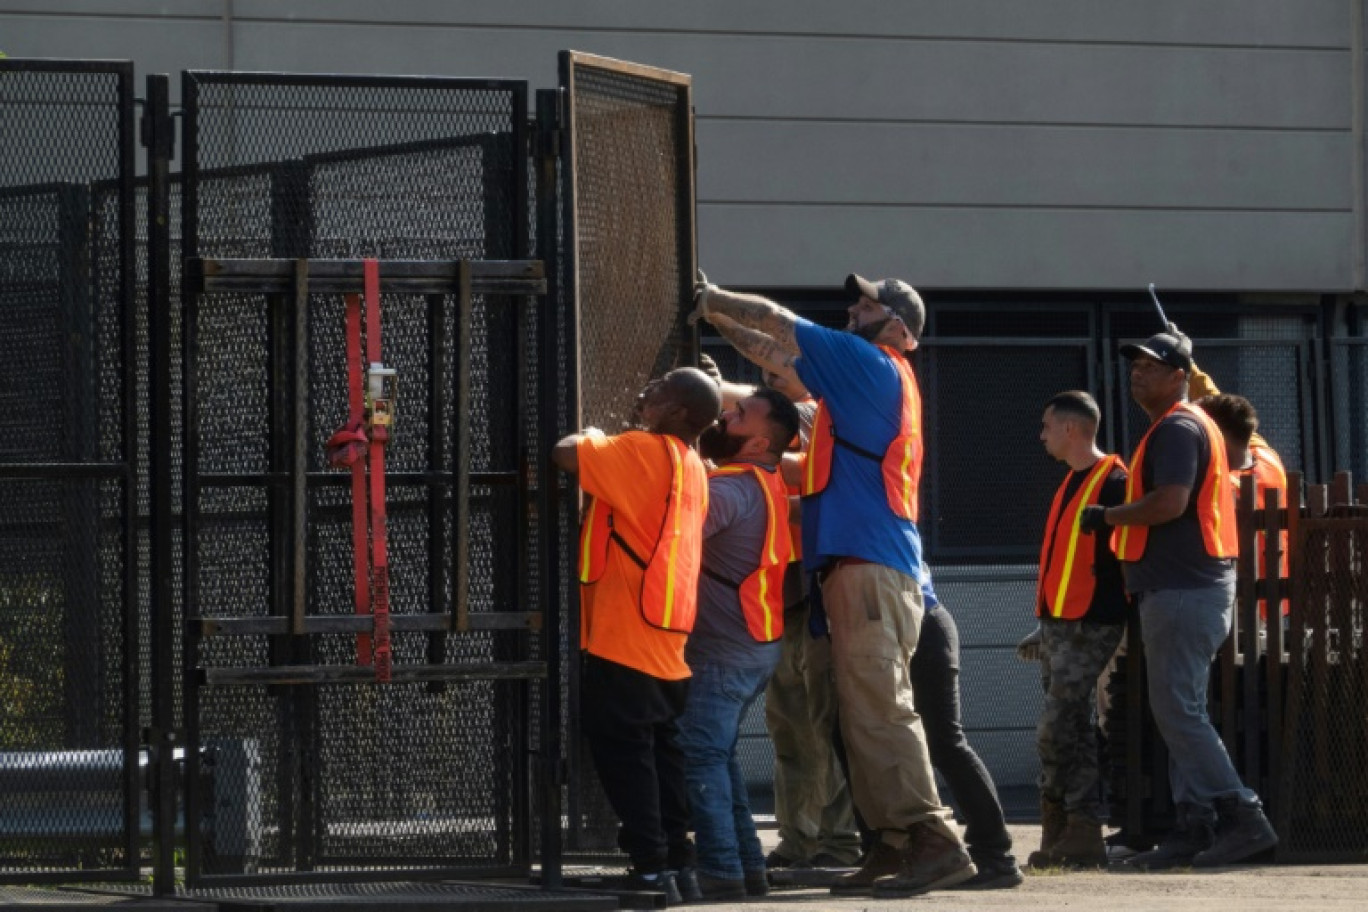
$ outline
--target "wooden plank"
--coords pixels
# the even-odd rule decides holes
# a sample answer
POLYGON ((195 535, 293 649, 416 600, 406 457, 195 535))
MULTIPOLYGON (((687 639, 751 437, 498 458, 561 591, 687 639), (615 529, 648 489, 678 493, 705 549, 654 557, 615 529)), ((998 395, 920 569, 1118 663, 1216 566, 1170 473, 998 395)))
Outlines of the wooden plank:
MULTIPOLYGON (((469 262, 472 294, 542 295, 546 289, 544 265, 540 260, 455 261, 401 260, 380 260, 381 289, 386 294, 458 294, 461 262, 469 262)), ((294 291, 295 260, 284 259, 186 258, 183 268, 192 293, 245 293, 288 294, 294 291)), ((363 261, 359 259, 309 259, 309 294, 363 293, 363 261)))
MULTIPOLYGON (((280 685, 339 683, 365 684, 375 682, 375 669, 354 665, 283 665, 274 667, 234 668, 211 667, 198 669, 204 684, 211 686, 257 685, 265 684, 280 685)), ((404 683, 435 681, 518 680, 538 679, 545 677, 545 663, 536 661, 448 665, 413 665, 395 666, 392 670, 392 683, 404 683)))
MULTIPOLYGON (((349 615, 305 616, 296 629, 292 629, 289 618, 278 617, 198 618, 202 636, 249 636, 256 635, 369 633, 373 627, 373 621, 368 615, 349 615)), ((465 630, 541 630, 544 615, 539 611, 469 613, 465 630)), ((452 615, 445 613, 412 615, 391 615, 391 629, 395 632, 422 632, 453 630, 452 615)))

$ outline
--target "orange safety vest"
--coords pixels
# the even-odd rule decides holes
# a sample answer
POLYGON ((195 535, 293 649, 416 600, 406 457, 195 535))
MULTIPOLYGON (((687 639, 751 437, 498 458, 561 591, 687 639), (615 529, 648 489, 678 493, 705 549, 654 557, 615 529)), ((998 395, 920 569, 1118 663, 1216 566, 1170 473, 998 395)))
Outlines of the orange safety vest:
MULTIPOLYGON (((1196 493, 1196 512, 1206 552, 1209 556, 1217 558, 1233 558, 1238 552, 1238 537, 1232 488, 1230 484, 1223 437, 1213 421, 1201 410, 1182 400, 1153 423, 1140 442, 1131 460, 1125 503, 1137 502, 1145 495, 1142 478, 1142 467, 1150 436, 1165 419, 1181 408, 1199 422, 1208 440, 1210 456, 1207 468, 1196 493)), ((1148 527, 1122 525, 1113 530, 1112 543, 1114 552, 1121 561, 1139 561, 1143 555, 1148 535, 1148 527)))
POLYGON ((1096 585, 1095 566, 1095 540, 1093 536, 1083 536, 1079 528, 1079 519, 1084 506, 1097 505, 1105 479, 1117 468, 1124 470, 1124 463, 1117 455, 1108 455, 1099 460, 1089 472, 1066 506, 1063 501, 1068 482, 1068 476, 1057 491, 1051 506, 1040 556, 1040 567, 1036 603, 1038 616, 1074 620, 1083 617, 1090 608, 1096 585))
MULTIPOLYGON (((1237 499, 1242 478, 1248 475, 1254 476, 1256 489, 1256 503, 1260 508, 1266 505, 1267 491, 1276 490, 1282 492, 1281 503, 1285 509, 1287 485, 1286 472, 1276 452, 1269 447, 1252 446, 1249 450, 1253 463, 1250 467, 1234 470, 1229 475, 1237 499)), ((1265 550, 1266 533, 1259 531, 1256 537, 1258 574, 1262 578, 1267 576, 1265 550)), ((1289 571, 1289 562, 1287 531, 1282 529, 1279 536, 1281 556, 1278 575, 1286 577, 1289 571)), ((1260 615, 1266 618, 1266 599, 1260 599, 1260 615)), ((1284 598, 1281 602, 1283 614, 1288 614, 1289 602, 1284 598)))
POLYGON ((616 543, 633 562, 644 570, 638 602, 643 619, 653 627, 686 634, 693 629, 697 608, 697 586, 701 562, 702 528, 708 501, 706 473, 697 455, 679 439, 668 435, 659 435, 671 461, 671 480, 664 519, 648 560, 638 555, 614 528, 614 512, 612 507, 596 498, 591 499, 583 521, 580 539, 580 583, 592 586, 605 572, 609 543, 616 543))
POLYGON ((861 456, 881 463, 885 492, 890 509, 901 518, 916 521, 918 517, 918 489, 923 455, 921 435, 921 400, 916 378, 905 358, 891 347, 880 345, 880 349, 890 357, 900 376, 902 391, 900 430, 881 456, 862 449, 838 436, 824 402, 819 401, 805 462, 802 489, 803 497, 822 492, 829 483, 833 458, 834 445, 841 445, 861 456))
POLYGON ((759 466, 746 464, 734 464, 720 467, 709 474, 711 478, 750 472, 760 486, 767 507, 767 524, 759 566, 738 584, 706 569, 702 571, 713 579, 738 590, 742 609, 749 632, 756 641, 764 643, 779 639, 783 632, 783 581, 792 548, 788 525, 789 511, 786 487, 778 470, 767 471, 759 466))

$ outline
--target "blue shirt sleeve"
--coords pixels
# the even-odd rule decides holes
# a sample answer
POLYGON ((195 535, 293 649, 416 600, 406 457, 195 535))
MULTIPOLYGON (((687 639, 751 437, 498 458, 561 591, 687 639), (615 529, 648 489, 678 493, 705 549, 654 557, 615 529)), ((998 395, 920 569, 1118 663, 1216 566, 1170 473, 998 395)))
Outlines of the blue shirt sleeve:
POLYGON ((901 417, 901 381, 897 369, 878 347, 851 333, 832 330, 799 318, 795 327, 795 337, 801 353, 793 366, 806 387, 826 404, 836 422, 839 436, 870 452, 882 452, 897 433, 901 417))

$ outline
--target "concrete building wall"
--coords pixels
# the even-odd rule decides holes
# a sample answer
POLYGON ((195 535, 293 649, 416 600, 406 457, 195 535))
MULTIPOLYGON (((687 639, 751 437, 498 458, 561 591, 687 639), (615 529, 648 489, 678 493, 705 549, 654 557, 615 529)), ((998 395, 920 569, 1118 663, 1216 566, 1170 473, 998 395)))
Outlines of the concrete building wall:
POLYGON ((663 2, 519 0, 0 0, 0 48, 12 56, 132 57, 142 73, 198 68, 323 72, 410 73, 525 78, 536 88, 555 84, 557 51, 567 47, 692 73, 698 117, 700 255, 712 278, 724 283, 775 288, 831 286, 852 267, 866 274, 899 274, 930 288, 1137 289, 1152 280, 1167 289, 1330 292, 1363 288, 1363 0, 1151 0, 1142 4, 1080 0, 915 2, 783 0, 663 2))

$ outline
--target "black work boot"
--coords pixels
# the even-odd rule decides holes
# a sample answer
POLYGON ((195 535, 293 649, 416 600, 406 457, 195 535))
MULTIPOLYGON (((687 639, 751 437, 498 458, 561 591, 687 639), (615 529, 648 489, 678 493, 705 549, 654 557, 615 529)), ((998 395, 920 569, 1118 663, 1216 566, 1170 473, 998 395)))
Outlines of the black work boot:
POLYGON ((1162 839, 1155 849, 1127 858, 1123 864, 1127 867, 1146 871, 1163 870, 1192 865, 1196 856, 1212 846, 1214 839, 1212 812, 1187 803, 1176 806, 1176 828, 1162 839))
POLYGON ((1237 794, 1218 797, 1215 802, 1218 819, 1214 843, 1207 849, 1197 854, 1193 861, 1194 867, 1212 867, 1237 863, 1274 847, 1278 842, 1278 837, 1263 811, 1261 803, 1257 799, 1251 804, 1242 803, 1237 794))
POLYGON ((675 872, 671 871, 639 872, 634 870, 629 872, 623 880, 622 885, 624 889, 664 894, 666 906, 677 906, 684 902, 679 889, 675 872))

